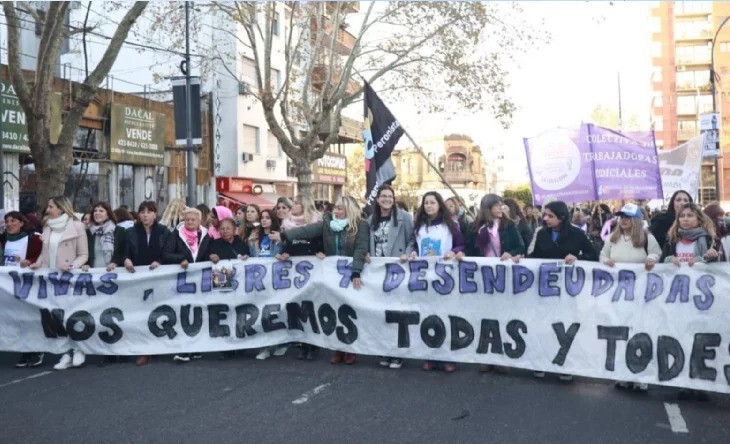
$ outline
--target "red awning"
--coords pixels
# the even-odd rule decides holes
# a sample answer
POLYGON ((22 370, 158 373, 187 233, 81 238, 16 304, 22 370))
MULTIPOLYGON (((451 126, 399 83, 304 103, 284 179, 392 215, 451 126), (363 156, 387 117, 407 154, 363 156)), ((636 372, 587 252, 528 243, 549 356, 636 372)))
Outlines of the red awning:
POLYGON ((232 200, 240 204, 254 204, 258 205, 262 209, 273 209, 275 206, 275 202, 272 202, 260 196, 249 193, 221 192, 218 193, 225 198, 232 200))

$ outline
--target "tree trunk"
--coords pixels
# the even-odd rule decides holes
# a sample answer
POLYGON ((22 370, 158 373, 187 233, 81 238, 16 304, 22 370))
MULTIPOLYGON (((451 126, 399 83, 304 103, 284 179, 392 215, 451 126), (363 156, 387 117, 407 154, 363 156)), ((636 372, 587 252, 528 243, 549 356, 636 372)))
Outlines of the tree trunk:
POLYGON ((36 182, 37 186, 36 191, 37 204, 40 214, 44 214, 48 200, 52 197, 63 195, 67 179, 68 168, 61 165, 54 165, 54 164, 42 166, 36 161, 36 182))
POLYGON ((314 198, 312 191, 312 178, 311 161, 308 160, 308 157, 302 156, 295 161, 298 186, 298 194, 306 195, 314 198))

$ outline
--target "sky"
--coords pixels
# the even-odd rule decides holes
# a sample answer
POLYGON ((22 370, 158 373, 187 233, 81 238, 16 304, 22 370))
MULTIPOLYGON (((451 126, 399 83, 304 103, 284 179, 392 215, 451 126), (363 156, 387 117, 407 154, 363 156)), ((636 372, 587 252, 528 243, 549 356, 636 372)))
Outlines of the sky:
MULTIPOLYGON (((451 133, 469 134, 484 150, 497 148, 509 153, 514 169, 506 172, 524 180, 525 159, 522 137, 529 137, 558 126, 574 126, 589 118, 592 110, 598 105, 618 109, 617 74, 621 74, 622 108, 625 115, 636 114, 640 122, 649 127, 651 57, 650 2, 560 1, 521 2, 527 22, 540 27, 551 36, 548 41, 517 56, 517 63, 509 77, 511 98, 518 108, 509 129, 505 130, 485 111, 474 113, 452 108, 448 114, 432 115, 417 114, 418 104, 404 101, 388 105, 407 130, 420 141, 451 133)), ((177 60, 177 57, 125 47, 111 71, 114 88, 125 91, 142 91, 148 84, 154 89, 167 89, 165 84, 151 85, 154 68, 162 61, 177 60)), ((92 59, 101 55, 106 44, 102 39, 90 38, 92 59)), ((355 104, 355 114, 360 114, 362 104, 355 104)), ((410 144, 404 140, 401 146, 410 144)))
POLYGON ((530 23, 544 22, 544 29, 552 35, 549 41, 519 57, 519 67, 510 76, 512 98, 518 109, 509 130, 502 129, 488 113, 461 113, 457 110, 450 116, 438 115, 424 116, 413 113, 408 103, 391 105, 393 112, 410 132, 426 138, 437 134, 460 133, 470 135, 483 149, 500 148, 508 152, 514 168, 508 174, 520 175, 523 181, 525 160, 522 138, 532 136, 555 127, 576 126, 582 121, 589 121, 592 110, 600 104, 618 111, 618 74, 621 78, 622 111, 625 115, 636 114, 648 130, 651 93, 651 39, 649 23, 650 9, 649 2, 614 2, 597 1, 593 2, 522 2, 530 23))

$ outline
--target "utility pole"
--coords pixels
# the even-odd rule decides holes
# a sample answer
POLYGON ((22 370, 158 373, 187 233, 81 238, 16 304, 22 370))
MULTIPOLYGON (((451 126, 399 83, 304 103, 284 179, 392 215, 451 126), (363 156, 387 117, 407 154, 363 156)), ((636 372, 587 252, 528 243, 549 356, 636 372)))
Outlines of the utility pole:
MULTIPOLYGON (((711 55, 710 78, 710 83, 712 98, 712 111, 713 115, 717 113, 716 96, 714 61, 715 44, 718 36, 721 30, 730 18, 730 16, 724 19, 720 24, 717 29, 711 44, 711 55)), ((716 155, 714 160, 715 178, 715 186, 716 200, 722 200, 722 196, 720 195, 719 162, 718 158, 721 154, 720 147, 716 145, 716 155)), ((721 134, 723 125, 722 122, 723 121, 722 116, 720 116, 719 123, 718 134, 721 134)))
POLYGON ((619 130, 623 130, 622 109, 621 87, 621 83, 620 72, 617 72, 618 90, 618 124, 619 130))
POLYGON ((187 204, 190 208, 196 204, 194 200, 196 176, 193 161, 192 120, 191 76, 190 51, 190 1, 185 1, 185 35, 186 40, 185 63, 186 97, 186 116, 187 138, 186 148, 187 156, 187 204))

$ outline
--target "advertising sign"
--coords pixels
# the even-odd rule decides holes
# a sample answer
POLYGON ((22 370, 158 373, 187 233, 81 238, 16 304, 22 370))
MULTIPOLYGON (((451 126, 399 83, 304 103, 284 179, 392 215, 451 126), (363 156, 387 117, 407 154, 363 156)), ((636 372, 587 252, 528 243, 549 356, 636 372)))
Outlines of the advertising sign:
POLYGON ((111 113, 110 159, 117 162, 131 164, 162 166, 164 162, 165 118, 164 114, 137 107, 120 104, 112 104, 111 113))

